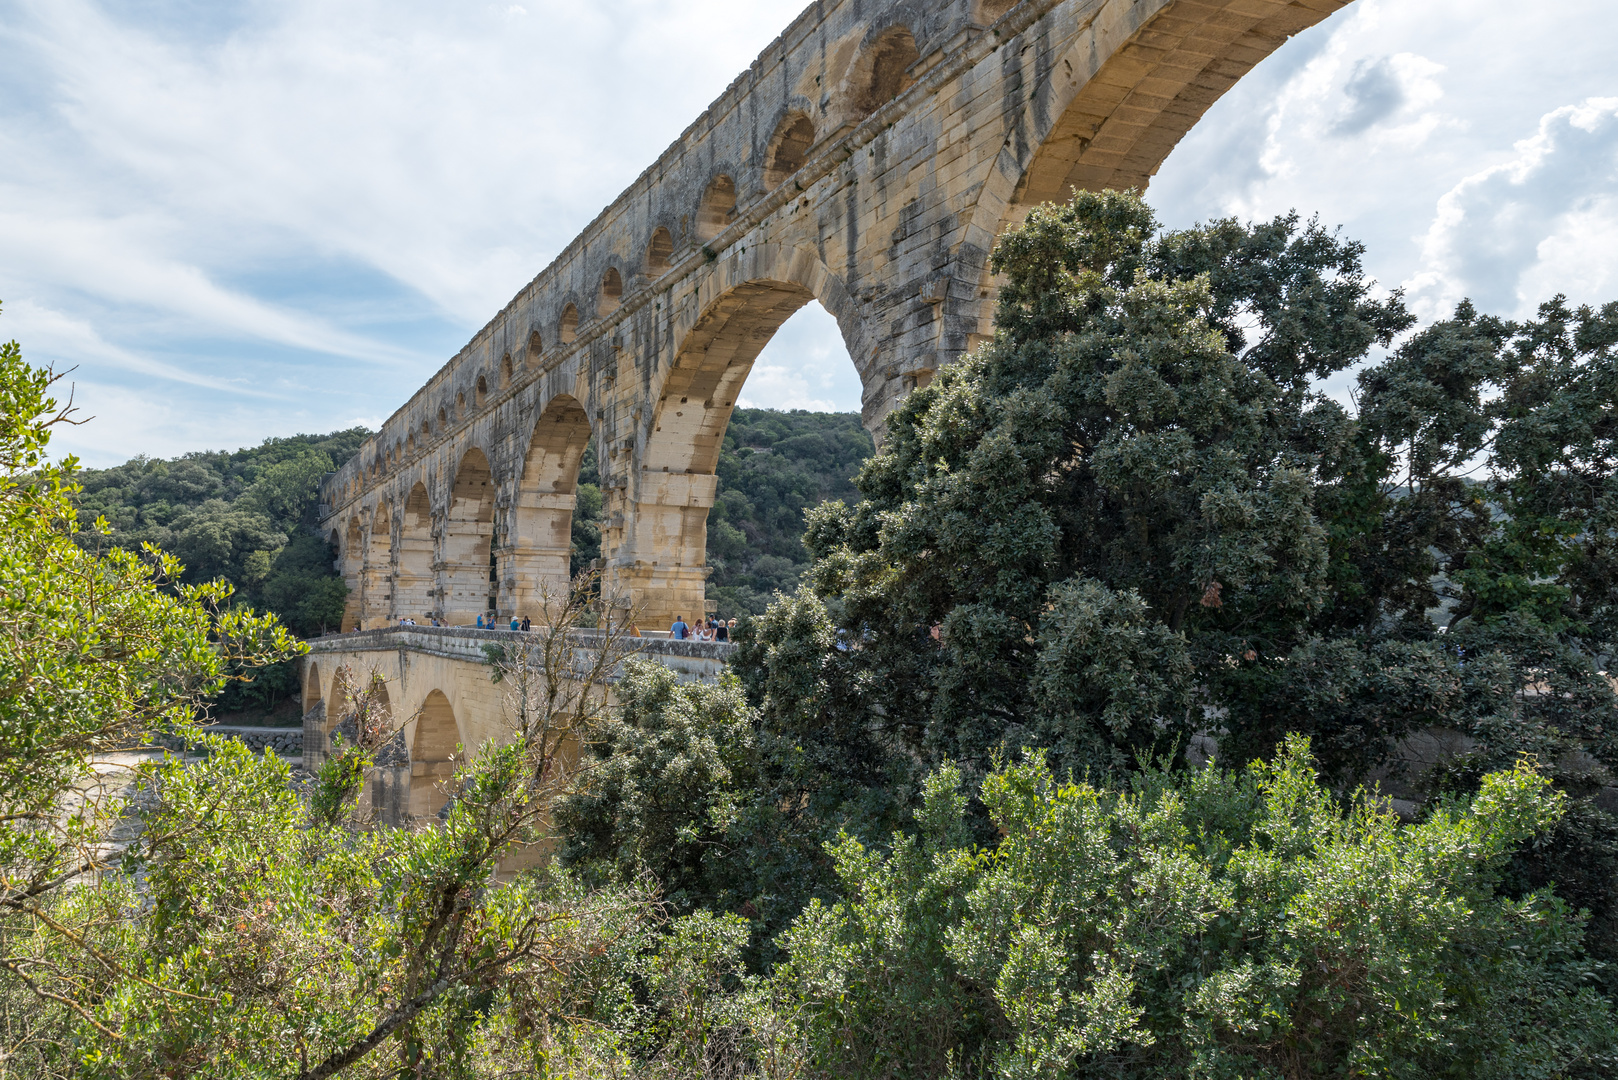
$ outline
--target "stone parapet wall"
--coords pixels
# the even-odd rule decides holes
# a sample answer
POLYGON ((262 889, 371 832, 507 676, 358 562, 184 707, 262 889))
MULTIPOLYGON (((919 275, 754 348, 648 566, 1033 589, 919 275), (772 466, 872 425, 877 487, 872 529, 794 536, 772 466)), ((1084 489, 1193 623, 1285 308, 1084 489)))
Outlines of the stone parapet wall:
MULTIPOLYGON (((388 627, 326 636, 308 641, 311 655, 394 651, 398 650, 479 664, 487 662, 484 646, 493 645, 537 648, 537 631, 530 632, 459 627, 417 626, 388 627)), ((663 637, 619 637, 617 646, 627 654, 658 662, 692 678, 717 678, 736 646, 729 643, 675 640, 663 637)), ((575 630, 569 635, 573 643, 586 652, 592 652, 605 635, 600 630, 575 630)))

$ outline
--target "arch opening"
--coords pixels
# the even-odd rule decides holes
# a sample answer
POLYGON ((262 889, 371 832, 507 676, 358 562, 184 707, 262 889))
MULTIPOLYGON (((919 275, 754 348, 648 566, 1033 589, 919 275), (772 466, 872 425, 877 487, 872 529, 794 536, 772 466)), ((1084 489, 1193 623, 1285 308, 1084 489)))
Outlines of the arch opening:
POLYGON ((716 501, 718 460, 734 409, 757 357, 789 318, 817 298, 805 285, 779 280, 755 280, 733 287, 708 306, 681 343, 655 409, 638 476, 631 478, 627 489, 610 487, 604 493, 602 550, 613 570, 610 587, 620 596, 627 592, 641 611, 641 625, 667 626, 677 613, 689 619, 706 610, 708 517, 716 501))
MULTIPOLYGON (((316 740, 318 753, 313 763, 306 762, 306 767, 313 768, 331 752, 331 734, 353 706, 349 696, 349 687, 353 679, 352 669, 345 665, 336 667, 331 680, 329 693, 325 696, 325 711, 316 740)), ((306 734, 306 749, 310 740, 306 734)))
POLYGON ((849 109, 853 120, 857 121, 869 116, 907 89, 914 82, 907 71, 919 58, 919 51, 913 35, 907 26, 895 25, 885 30, 863 51, 850 73, 849 109))
POLYGON ((364 627, 368 629, 384 625, 390 620, 392 600, 392 537, 390 508, 385 501, 377 506, 373 515, 365 547, 364 590, 364 627))
POLYGON ((310 661, 306 668, 302 690, 302 704, 305 713, 322 703, 323 697, 319 667, 316 662, 310 661))
POLYGON ((734 217, 737 203, 737 191, 734 179, 727 174, 720 174, 710 182, 704 194, 696 216, 695 229, 698 242, 705 243, 721 233, 734 217))
POLYGON ((667 228, 658 227, 653 233, 648 244, 645 261, 645 272, 648 278, 656 279, 671 269, 674 246, 672 235, 667 228))
POLYGON ((475 386, 475 402, 478 407, 481 407, 485 404, 488 392, 488 381, 485 375, 480 374, 477 378, 475 386))
POLYGON ((457 721, 452 706, 444 693, 436 689, 428 694, 415 719, 415 728, 410 747, 410 775, 409 814, 416 819, 429 819, 435 816, 448 800, 447 786, 453 777, 458 749, 462 742, 457 721))
POLYGON ((577 308, 574 304, 570 303, 564 307, 560 318, 559 329, 559 340, 564 344, 570 344, 575 340, 579 321, 579 316, 577 308))
POLYGON ((815 140, 815 130, 809 118, 800 112, 786 117, 778 127, 769 145, 763 183, 767 189, 772 189, 784 182, 802 167, 815 140))
POLYGON ((450 507, 445 517, 442 540, 443 585, 440 600, 444 619, 451 625, 466 625, 474 623, 478 615, 486 613, 491 605, 490 559, 494 535, 494 485, 488 461, 482 450, 474 447, 463 457, 452 488, 450 507))
POLYGON ((1129 40, 1097 42, 1087 39, 1051 62, 1051 70, 1090 70, 1098 51, 1106 58, 1099 71, 1085 81, 1052 80, 1051 91, 1025 107, 1028 153, 1016 174, 990 178, 1007 205, 997 220, 982 222, 996 234, 1021 221, 1031 207, 1047 201, 1066 201, 1074 190, 1145 189, 1163 161, 1203 114, 1251 69, 1292 36, 1328 17, 1333 4, 1321 9, 1301 4, 1247 7, 1224 0, 1187 12, 1182 5, 1158 3, 1142 24, 1129 26, 1129 40), (1173 22, 1173 30, 1157 33, 1159 22, 1173 22))
POLYGON ((605 316, 616 310, 620 305, 623 293, 623 284, 621 276, 616 268, 610 266, 603 276, 598 304, 598 316, 605 316))
POLYGON ((502 386, 508 386, 513 378, 513 363, 511 355, 508 353, 503 356, 501 364, 501 374, 502 386))
POLYGON ((411 489, 405 501, 400 522, 395 587, 395 610, 398 617, 414 619, 419 623, 425 623, 436 615, 437 609, 433 562, 432 516, 428 493, 424 483, 418 481, 411 489))
POLYGON ((560 599, 569 587, 573 513, 576 505, 578 473, 592 434, 583 404, 565 394, 552 399, 536 422, 524 463, 499 580, 499 614, 540 618, 546 598, 560 599))

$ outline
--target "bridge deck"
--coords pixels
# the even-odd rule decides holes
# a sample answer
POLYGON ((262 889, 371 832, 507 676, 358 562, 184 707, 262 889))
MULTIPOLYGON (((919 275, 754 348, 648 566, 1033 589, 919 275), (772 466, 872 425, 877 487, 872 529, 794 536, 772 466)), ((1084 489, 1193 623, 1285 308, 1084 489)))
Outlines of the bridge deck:
MULTIPOLYGON (((508 644, 534 640, 540 632, 464 627, 415 626, 391 626, 368 630, 327 635, 307 641, 312 654, 369 652, 405 650, 454 660, 485 661, 483 646, 487 644, 508 644)), ((661 636, 639 636, 619 638, 623 650, 682 670, 716 668, 726 663, 735 647, 732 643, 673 639, 661 636)), ((601 639, 602 631, 577 629, 569 634, 578 646, 588 649, 601 639)))

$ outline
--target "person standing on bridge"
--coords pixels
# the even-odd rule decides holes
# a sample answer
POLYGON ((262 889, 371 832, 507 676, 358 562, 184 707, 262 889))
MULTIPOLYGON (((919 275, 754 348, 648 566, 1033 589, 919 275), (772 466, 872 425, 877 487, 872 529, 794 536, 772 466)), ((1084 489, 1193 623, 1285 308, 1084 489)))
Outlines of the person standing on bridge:
POLYGON ((686 639, 689 628, 680 615, 677 615, 670 629, 671 637, 675 640, 682 640, 686 639))

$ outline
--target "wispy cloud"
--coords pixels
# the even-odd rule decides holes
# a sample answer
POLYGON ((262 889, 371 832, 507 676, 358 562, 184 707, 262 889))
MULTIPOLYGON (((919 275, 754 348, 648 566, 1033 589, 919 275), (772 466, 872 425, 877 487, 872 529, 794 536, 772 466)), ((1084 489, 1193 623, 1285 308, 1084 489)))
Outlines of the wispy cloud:
POLYGON ((104 340, 89 323, 43 306, 26 298, 4 304, 4 322, 0 324, 0 338, 28 341, 30 359, 41 357, 48 361, 96 362, 140 375, 234 395, 271 399, 279 396, 241 382, 211 377, 138 355, 104 340))

